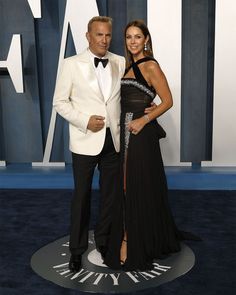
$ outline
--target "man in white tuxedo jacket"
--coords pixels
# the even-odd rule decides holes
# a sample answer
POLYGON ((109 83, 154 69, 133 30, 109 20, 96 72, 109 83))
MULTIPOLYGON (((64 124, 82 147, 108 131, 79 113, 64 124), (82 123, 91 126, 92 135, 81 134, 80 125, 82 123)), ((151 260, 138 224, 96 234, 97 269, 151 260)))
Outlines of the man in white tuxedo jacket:
POLYGON ((71 208, 70 250, 71 254, 69 266, 71 271, 78 271, 81 267, 81 256, 88 248, 88 230, 90 215, 91 186, 94 170, 97 165, 100 172, 100 186, 101 194, 99 218, 94 234, 97 248, 104 256, 108 237, 111 218, 110 214, 113 201, 116 197, 119 178, 119 163, 120 129, 119 125, 120 115, 120 82, 125 70, 125 58, 109 52, 112 30, 112 20, 108 17, 94 17, 89 21, 86 36, 90 47, 82 53, 65 59, 62 65, 56 85, 53 101, 53 105, 57 112, 69 122, 70 148, 72 155, 72 162, 75 188, 71 208))

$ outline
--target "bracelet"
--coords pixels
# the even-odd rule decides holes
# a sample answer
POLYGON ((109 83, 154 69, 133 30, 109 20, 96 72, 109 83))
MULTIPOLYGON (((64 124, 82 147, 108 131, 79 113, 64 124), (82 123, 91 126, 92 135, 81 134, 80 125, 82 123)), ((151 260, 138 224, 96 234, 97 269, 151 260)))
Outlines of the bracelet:
POLYGON ((148 114, 146 114, 143 116, 146 121, 146 122, 150 122, 150 118, 149 118, 148 114))

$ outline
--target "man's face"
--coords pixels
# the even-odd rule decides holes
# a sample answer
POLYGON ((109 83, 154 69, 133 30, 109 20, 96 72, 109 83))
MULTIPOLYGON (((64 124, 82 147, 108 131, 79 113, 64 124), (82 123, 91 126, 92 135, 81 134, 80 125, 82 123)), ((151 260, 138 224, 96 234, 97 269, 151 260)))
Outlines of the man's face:
POLYGON ((110 23, 96 21, 92 23, 90 31, 86 33, 86 36, 89 43, 89 48, 93 54, 99 57, 103 57, 106 53, 109 48, 111 40, 112 34, 112 28, 110 23))

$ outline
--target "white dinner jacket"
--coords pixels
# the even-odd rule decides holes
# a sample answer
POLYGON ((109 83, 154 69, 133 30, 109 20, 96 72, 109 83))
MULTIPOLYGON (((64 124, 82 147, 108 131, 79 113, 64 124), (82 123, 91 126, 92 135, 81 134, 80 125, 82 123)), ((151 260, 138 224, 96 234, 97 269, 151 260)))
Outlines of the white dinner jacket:
POLYGON ((70 141, 69 148, 74 153, 88 155, 96 155, 100 153, 104 144, 106 131, 105 127, 101 130, 97 132, 93 132, 87 129, 88 122, 91 115, 100 115, 106 118, 109 117, 109 125, 116 151, 118 152, 120 148, 120 85, 125 69, 125 61, 124 57, 108 52, 107 56, 111 67, 112 79, 112 85, 109 98, 105 101, 102 93, 100 89, 94 67, 88 49, 83 53, 64 59, 57 80, 53 100, 53 106, 59 114, 69 122, 69 127, 70 141))

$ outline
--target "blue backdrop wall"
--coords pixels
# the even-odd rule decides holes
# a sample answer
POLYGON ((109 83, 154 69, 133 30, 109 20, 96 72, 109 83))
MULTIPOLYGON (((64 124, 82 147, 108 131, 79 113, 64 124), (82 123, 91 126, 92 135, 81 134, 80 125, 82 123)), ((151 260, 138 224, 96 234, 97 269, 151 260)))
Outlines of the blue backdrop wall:
MULTIPOLYGON (((11 40, 13 34, 21 34, 24 81, 25 93, 16 93, 12 82, 6 69, 0 68, 0 159, 9 162, 33 162, 42 161, 48 133, 52 107, 52 99, 55 85, 63 24, 66 4, 66 0, 55 1, 51 0, 41 0, 41 6, 42 18, 33 18, 28 2, 24 0, 0 0, 0 56, 0 60, 6 60, 11 40)), ((213 94, 214 48, 215 0, 182 0, 182 38, 181 111, 181 161, 186 162, 199 163, 206 160, 211 160, 212 154, 212 127, 213 94)), ((147 20, 147 0, 96 0, 100 15, 110 15, 114 21, 111 51, 123 55, 123 29, 127 22, 136 18, 147 20)), ((68 163, 71 161, 70 154, 68 150, 68 125, 58 116, 56 123, 51 157, 50 161, 60 161, 68 163)), ((75 49, 72 37, 69 32, 66 53, 66 57, 75 54, 75 49)))

